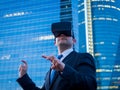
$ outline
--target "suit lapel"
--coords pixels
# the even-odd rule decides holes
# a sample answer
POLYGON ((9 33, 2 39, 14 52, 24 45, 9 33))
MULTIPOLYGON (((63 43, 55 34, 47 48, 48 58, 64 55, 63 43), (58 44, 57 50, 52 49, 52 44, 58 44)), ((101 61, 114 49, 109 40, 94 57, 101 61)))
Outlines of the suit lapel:
POLYGON ((49 78, 50 76, 50 70, 49 70, 46 75, 45 80, 45 84, 46 90, 49 90, 50 84, 49 78))
POLYGON ((46 86, 47 90, 51 90, 50 89, 53 85, 58 75, 58 73, 55 73, 55 75, 53 79, 52 83, 50 83, 50 77, 51 69, 50 69, 47 74, 46 79, 46 86))
POLYGON ((74 52, 76 51, 72 51, 69 55, 64 58, 63 61, 65 63, 69 61, 69 59, 70 59, 74 56, 74 52))
MULTIPOLYGON (((54 84, 56 79, 57 79, 58 75, 58 72, 56 71, 54 76, 53 79, 52 84, 51 82, 50 87, 54 84)), ((50 82, 50 78, 49 76, 49 80, 50 82)))
MULTIPOLYGON (((52 82, 50 85, 50 74, 51 70, 50 69, 49 76, 49 81, 50 89, 52 87, 56 80, 59 74, 59 72, 56 72, 52 82)), ((70 60, 73 55, 74 55, 74 51, 72 51, 68 56, 63 59, 63 62, 66 63, 69 61, 69 58, 70 60)))

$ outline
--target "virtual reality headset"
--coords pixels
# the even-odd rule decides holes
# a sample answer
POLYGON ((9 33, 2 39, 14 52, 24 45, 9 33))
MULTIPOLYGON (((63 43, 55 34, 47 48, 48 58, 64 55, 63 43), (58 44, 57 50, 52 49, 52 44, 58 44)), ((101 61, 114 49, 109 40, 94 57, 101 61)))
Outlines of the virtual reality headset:
POLYGON ((58 23, 53 23, 51 27, 52 32, 56 38, 57 37, 60 36, 62 34, 63 34, 67 36, 73 36, 72 26, 71 22, 56 22, 58 23))

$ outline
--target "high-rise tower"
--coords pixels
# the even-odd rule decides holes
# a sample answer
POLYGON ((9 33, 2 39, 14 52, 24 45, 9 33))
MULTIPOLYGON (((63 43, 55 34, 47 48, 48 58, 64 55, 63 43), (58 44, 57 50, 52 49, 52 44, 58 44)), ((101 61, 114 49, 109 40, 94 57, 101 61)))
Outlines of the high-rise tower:
POLYGON ((49 55, 56 55, 57 57, 57 50, 54 46, 54 37, 51 32, 51 24, 55 22, 64 21, 70 21, 74 24, 73 27, 76 32, 75 31, 77 38, 77 11, 77 3, 73 0, 74 1, 68 0, 54 0, 56 1, 48 0, 29 0, 31 1, 22 0, 18 1, 14 0, 10 0, 4 1, 6 0, 0 0, 0 89, 3 90, 21 90, 21 87, 17 84, 16 80, 18 77, 18 68, 21 60, 23 59, 27 61, 29 66, 28 74, 30 75, 31 79, 35 82, 37 86, 41 87, 44 81, 44 78, 46 73, 50 67, 50 62, 49 62, 41 57, 42 54, 49 55), (76 20, 72 20, 75 19, 76 19, 76 20))
POLYGON ((116 58, 118 63, 118 58, 120 54, 117 53, 120 45, 119 41, 120 33, 120 26, 119 28, 120 22, 120 4, 119 0, 79 0, 78 3, 78 20, 80 37, 79 42, 80 51, 83 52, 88 52, 92 54, 91 51, 92 50, 94 58, 95 56, 97 70, 97 74, 98 90, 108 90, 110 89, 119 90, 120 88, 118 87, 119 83, 119 78, 120 78, 118 73, 120 73, 120 64, 117 64, 116 62, 116 58), (114 84, 109 84, 111 83, 116 83, 114 84), (116 75, 114 74, 116 71, 116 75), (91 41, 91 44, 87 44, 90 43, 91 41), (91 49, 88 48, 91 47, 91 49))

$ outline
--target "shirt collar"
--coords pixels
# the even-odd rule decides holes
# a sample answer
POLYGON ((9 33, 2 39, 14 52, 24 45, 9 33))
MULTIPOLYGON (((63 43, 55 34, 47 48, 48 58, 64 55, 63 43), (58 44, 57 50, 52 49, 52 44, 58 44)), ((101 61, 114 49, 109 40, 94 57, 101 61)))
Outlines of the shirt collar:
POLYGON ((68 49, 61 53, 63 56, 61 59, 62 60, 73 51, 73 48, 69 48, 71 49, 68 49))

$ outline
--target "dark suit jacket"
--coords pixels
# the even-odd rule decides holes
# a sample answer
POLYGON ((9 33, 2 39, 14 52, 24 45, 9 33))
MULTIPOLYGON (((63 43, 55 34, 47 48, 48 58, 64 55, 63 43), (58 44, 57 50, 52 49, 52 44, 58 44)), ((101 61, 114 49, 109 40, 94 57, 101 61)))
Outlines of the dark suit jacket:
POLYGON ((50 76, 50 72, 51 70, 48 71, 46 75, 45 82, 42 88, 41 89, 35 86, 34 82, 30 79, 28 75, 26 74, 21 78, 17 79, 17 82, 21 85, 24 90, 96 90, 97 85, 96 82, 96 70, 93 57, 90 54, 86 53, 78 53, 74 51, 70 53, 63 61, 65 63, 65 67, 62 73, 58 72, 56 74, 53 80, 53 82, 51 85, 49 80, 50 76))

